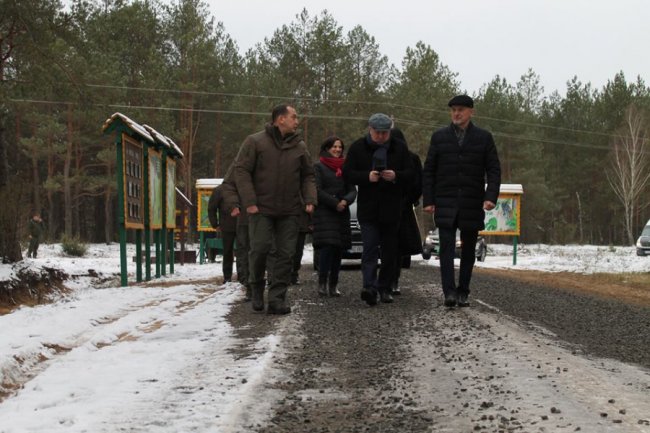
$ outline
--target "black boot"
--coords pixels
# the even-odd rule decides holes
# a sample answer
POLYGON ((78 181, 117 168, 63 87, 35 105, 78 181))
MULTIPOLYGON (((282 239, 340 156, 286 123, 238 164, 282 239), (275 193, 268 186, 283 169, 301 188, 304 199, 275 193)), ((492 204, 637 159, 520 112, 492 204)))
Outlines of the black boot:
POLYGON ((382 303, 392 303, 394 300, 390 292, 388 291, 384 291, 380 292, 380 299, 382 303))
POLYGON ((325 276, 319 275, 318 290, 318 294, 319 296, 324 297, 328 296, 327 281, 327 276, 325 276))
POLYGON ((339 297, 341 296, 341 292, 337 289, 337 283, 336 279, 335 281, 330 280, 329 285, 329 295, 332 297, 339 297))
POLYGON ((264 284, 260 284, 252 287, 252 309, 255 311, 264 311, 264 284))

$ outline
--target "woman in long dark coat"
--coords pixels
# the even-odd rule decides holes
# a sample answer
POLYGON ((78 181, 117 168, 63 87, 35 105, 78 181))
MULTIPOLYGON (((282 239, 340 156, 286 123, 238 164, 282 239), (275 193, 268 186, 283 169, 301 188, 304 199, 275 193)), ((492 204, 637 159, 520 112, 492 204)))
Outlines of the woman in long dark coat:
POLYGON ((319 161, 314 167, 318 198, 318 204, 313 215, 313 245, 315 249, 319 250, 318 267, 319 276, 318 287, 319 296, 340 296, 341 292, 337 288, 341 263, 342 251, 351 247, 351 237, 349 205, 356 199, 356 190, 354 186, 345 182, 342 175, 342 167, 345 160, 343 155, 344 147, 343 141, 339 137, 331 136, 322 143, 319 161))

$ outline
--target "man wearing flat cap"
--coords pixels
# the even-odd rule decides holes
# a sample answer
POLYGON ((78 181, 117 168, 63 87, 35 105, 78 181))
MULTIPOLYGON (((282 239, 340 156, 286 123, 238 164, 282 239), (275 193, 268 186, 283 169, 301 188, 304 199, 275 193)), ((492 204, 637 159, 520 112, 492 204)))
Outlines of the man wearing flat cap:
POLYGON ((423 211, 434 214, 435 223, 439 230, 440 244, 440 268, 445 307, 469 307, 470 280, 475 260, 475 248, 479 231, 484 229, 484 210, 490 210, 494 208, 498 198, 501 180, 500 163, 492 134, 474 125, 471 119, 474 113, 474 101, 467 95, 456 95, 449 102, 452 124, 434 132, 423 168, 423 211), (454 263, 456 231, 460 230, 462 245, 458 285, 455 284, 454 263))
POLYGON ((362 260, 363 287, 361 293, 361 299, 372 306, 377 304, 377 296, 384 303, 392 303, 391 284, 395 278, 399 254, 398 232, 401 215, 402 199, 413 180, 414 174, 411 157, 405 142, 391 137, 392 119, 384 113, 375 113, 368 119, 368 133, 351 144, 343 168, 343 175, 346 182, 357 185, 357 217, 361 227, 363 247, 362 260), (378 269, 379 253, 380 249, 382 267, 378 269))

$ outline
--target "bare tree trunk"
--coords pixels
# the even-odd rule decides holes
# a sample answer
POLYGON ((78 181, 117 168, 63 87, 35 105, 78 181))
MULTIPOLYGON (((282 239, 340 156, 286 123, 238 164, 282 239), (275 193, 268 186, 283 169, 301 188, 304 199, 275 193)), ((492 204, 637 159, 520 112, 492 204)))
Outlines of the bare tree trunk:
MULTIPOLYGON (((55 239, 56 230, 56 226, 54 223, 55 203, 54 202, 54 191, 50 188, 46 188, 46 197, 48 204, 48 216, 49 220, 47 225, 48 231, 49 239, 55 239)), ((55 158, 52 151, 48 151, 47 166, 47 179, 53 178, 55 171, 55 158)), ((51 134, 48 137, 48 149, 52 148, 53 144, 51 134)))
POLYGON ((215 153, 215 157, 214 174, 215 178, 219 178, 223 176, 221 175, 222 171, 222 118, 221 113, 216 113, 216 130, 215 153))
POLYGON ((613 144, 612 169, 606 172, 609 183, 624 208, 624 228, 628 243, 634 244, 634 235, 633 224, 640 196, 644 191, 650 179, 650 161, 647 128, 643 113, 632 105, 627 110, 623 126, 613 144))
POLYGON ((71 180, 70 175, 73 153, 73 135, 72 112, 71 106, 68 106, 67 127, 67 140, 63 171, 64 212, 64 232, 67 237, 72 237, 73 230, 72 221, 72 204, 71 180))
POLYGON ((81 212, 83 204, 82 191, 82 187, 81 182, 78 181, 82 173, 82 165, 83 153, 81 147, 78 142, 78 140, 74 140, 75 142, 73 149, 74 155, 75 168, 74 173, 75 181, 73 185, 74 192, 73 199, 74 203, 73 210, 73 224, 75 236, 81 239, 82 227, 81 212))
MULTIPOLYGON (((106 245, 112 243, 113 227, 113 210, 112 195, 113 189, 109 186, 104 187, 104 214, 105 218, 104 231, 106 245)), ((110 161, 106 161, 106 165, 107 179, 110 179, 114 176, 110 161)))
POLYGON ((183 132, 183 138, 180 145, 184 155, 183 162, 184 160, 184 172, 182 178, 184 179, 185 187, 184 193, 189 197, 191 197, 192 187, 191 181, 192 175, 192 165, 193 141, 195 136, 194 132, 193 111, 193 99, 190 93, 184 96, 184 108, 181 114, 181 129, 183 132))
POLYGON ((0 106, 0 188, 4 187, 8 184, 9 171, 7 145, 5 138, 5 124, 7 117, 4 113, 4 106, 0 106))
POLYGON ((578 208, 578 223, 579 233, 580 243, 583 244, 584 242, 583 222, 582 215, 582 208, 580 196, 578 191, 576 191, 577 202, 578 208))

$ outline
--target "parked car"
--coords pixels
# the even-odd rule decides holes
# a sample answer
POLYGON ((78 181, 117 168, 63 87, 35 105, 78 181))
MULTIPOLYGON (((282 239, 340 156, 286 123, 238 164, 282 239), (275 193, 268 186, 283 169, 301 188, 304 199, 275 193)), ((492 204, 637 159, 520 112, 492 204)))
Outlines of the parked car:
POLYGON ((636 243, 636 252, 638 256, 644 256, 650 254, 650 219, 645 226, 641 234, 636 243))
POLYGON ((350 213, 351 242, 351 248, 343 251, 342 256, 343 259, 360 260, 362 256, 363 248, 360 225, 357 219, 357 204, 355 200, 349 207, 350 213))
MULTIPOLYGON (((351 248, 347 249, 342 252, 342 260, 349 260, 360 261, 362 256, 363 248, 360 225, 357 219, 357 206, 355 201, 349 206, 350 214, 351 242, 351 248)), ((313 256, 313 268, 318 271, 318 262, 319 250, 314 249, 313 256)))
MULTIPOLYGON (((434 230, 429 231, 423 242, 423 249, 422 256, 424 260, 429 260, 432 255, 438 257, 439 255, 439 232, 437 228, 434 230)), ((487 253, 487 245, 484 237, 479 235, 477 241, 475 253, 477 261, 485 261, 487 253)), ((460 259, 462 243, 460 237, 460 231, 457 229, 456 235, 455 257, 460 259)))

